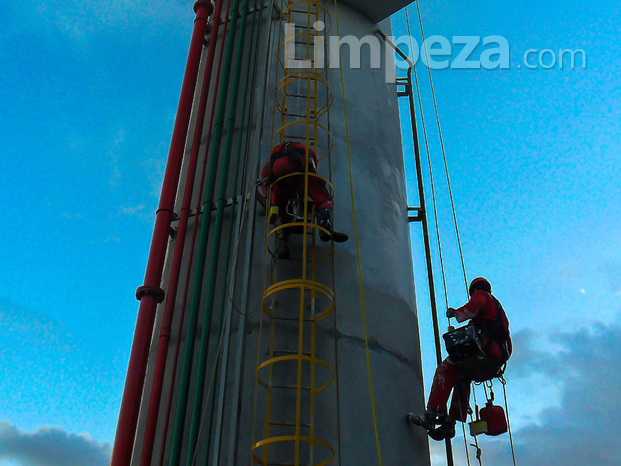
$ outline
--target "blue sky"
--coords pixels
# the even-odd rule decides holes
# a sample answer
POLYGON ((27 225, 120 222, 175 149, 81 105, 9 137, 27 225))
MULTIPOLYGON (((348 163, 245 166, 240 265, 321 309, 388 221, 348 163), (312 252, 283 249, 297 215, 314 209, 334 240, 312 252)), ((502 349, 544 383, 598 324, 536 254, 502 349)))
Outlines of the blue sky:
MULTIPOLYGON (((433 76, 468 277, 487 275, 510 317, 516 350, 507 372, 509 400, 518 464, 612 465, 621 462, 620 435, 612 420, 618 412, 618 365, 613 356, 620 341, 621 251, 619 209, 621 90, 618 80, 621 50, 618 41, 621 12, 617 4, 584 5, 577 2, 535 2, 480 4, 450 2, 424 2, 422 7, 426 36, 503 36, 510 45, 511 68, 506 70, 438 70, 433 76), (530 49, 584 49, 588 68, 527 70, 522 62, 524 53, 530 49)), ((466 299, 426 69, 419 64, 418 71, 437 190, 440 228, 450 305, 457 306, 466 299)), ((432 345, 420 227, 411 227, 427 391, 435 363, 432 345)), ((485 464, 512 464, 507 435, 496 439, 481 438, 485 464)), ((393 18, 394 35, 407 33, 403 11, 393 18)), ((421 42, 415 7, 409 9, 413 35, 421 42)), ((441 445, 433 443, 434 465, 443 464, 441 445)), ((455 442, 456 461, 463 463, 463 442, 455 442)), ((415 182, 410 169, 409 197, 415 205, 415 182)), ((412 167, 412 154, 406 143, 406 167, 412 167)), ((472 60, 480 57, 482 46, 474 50, 472 60)), ((428 207, 432 208, 427 177, 428 207)), ((436 284, 442 281, 436 270, 436 284)))
MULTIPOLYGON (((28 465, 69 464, 67 459, 36 456, 63 448, 86 464, 105 464, 113 437, 137 308, 133 293, 142 280, 192 25, 191 1, 157 0, 147 6, 138 2, 114 0, 102 7, 100 2, 10 0, 0 5, 4 25, 0 34, 3 169, 0 174, 6 220, 0 266, 0 465, 10 465, 9 456, 28 465)), ((588 464, 611 465, 621 462, 618 403, 621 275, 620 170, 621 85, 620 6, 611 0, 596 4, 554 1, 493 2, 424 1, 422 9, 426 35, 502 35, 511 44, 510 70, 442 70, 432 72, 468 274, 488 276, 510 316, 516 353, 507 373, 511 413, 520 465, 554 464, 540 458, 560 458, 568 466, 588 464), (584 49, 588 62, 587 69, 516 69, 526 49, 584 49)), ((418 65, 437 187, 450 305, 460 305, 465 298, 454 237, 425 67, 418 65)), ((434 369, 420 231, 412 226, 412 243, 427 383, 434 369)), ((506 436, 481 440, 489 464, 508 464, 506 436)), ((403 11, 394 17, 394 35, 406 34, 403 11)), ((412 169, 408 178, 411 203, 415 204, 415 182, 412 169)), ((407 168, 413 168, 409 142, 404 137, 407 168)), ((410 9, 413 35, 419 35, 414 7, 410 9)), ((434 443, 434 466, 444 464, 434 443)))

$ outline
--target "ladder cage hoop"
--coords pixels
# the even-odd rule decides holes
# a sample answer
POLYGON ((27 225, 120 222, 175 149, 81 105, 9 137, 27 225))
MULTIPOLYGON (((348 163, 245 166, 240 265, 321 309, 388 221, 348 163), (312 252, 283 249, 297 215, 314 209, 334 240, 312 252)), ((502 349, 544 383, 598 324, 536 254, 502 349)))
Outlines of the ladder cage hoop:
MULTIPOLYGON (((328 67, 320 67, 288 69, 286 59, 293 49, 296 60, 314 60, 316 47, 323 47, 323 61, 330 56, 326 37, 332 26, 332 21, 323 3, 318 0, 284 0, 280 3, 281 18, 273 33, 279 35, 273 61, 276 65, 272 129, 272 147, 284 142, 298 142, 307 147, 304 170, 281 177, 275 183, 288 178, 296 177, 303 181, 295 186, 301 198, 294 216, 284 217, 275 225, 265 222, 265 275, 270 277, 264 284, 261 302, 261 330, 265 319, 269 320, 269 338, 259 338, 255 379, 259 390, 255 405, 258 431, 253 428, 251 457, 253 462, 264 465, 329 465, 335 459, 335 449, 327 440, 336 438, 334 410, 326 408, 334 405, 335 357, 335 337, 327 317, 334 316, 335 302, 333 270, 334 242, 318 243, 318 232, 330 232, 313 222, 314 206, 309 200, 309 182, 320 181, 332 197, 335 193, 330 179, 309 171, 309 150, 317 154, 317 162, 327 158, 327 171, 331 174, 334 138, 330 131, 335 97, 328 79, 328 67), (282 262, 278 252, 283 240, 297 258, 282 262), (285 23, 293 23, 293 34, 285 38, 285 23), (316 22, 322 20, 325 27, 318 32, 314 27, 316 22)), ((267 201, 271 203, 271 184, 267 201)))

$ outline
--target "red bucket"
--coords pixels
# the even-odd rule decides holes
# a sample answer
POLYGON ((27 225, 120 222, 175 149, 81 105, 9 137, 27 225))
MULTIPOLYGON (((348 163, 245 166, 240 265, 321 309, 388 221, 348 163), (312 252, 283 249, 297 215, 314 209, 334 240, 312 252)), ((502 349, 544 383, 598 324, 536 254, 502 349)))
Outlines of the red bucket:
POLYGON ((486 406, 480 410, 480 419, 487 422, 487 430, 486 435, 497 436, 506 433, 508 429, 506 417, 503 408, 500 406, 494 406, 491 401, 486 404, 486 406))

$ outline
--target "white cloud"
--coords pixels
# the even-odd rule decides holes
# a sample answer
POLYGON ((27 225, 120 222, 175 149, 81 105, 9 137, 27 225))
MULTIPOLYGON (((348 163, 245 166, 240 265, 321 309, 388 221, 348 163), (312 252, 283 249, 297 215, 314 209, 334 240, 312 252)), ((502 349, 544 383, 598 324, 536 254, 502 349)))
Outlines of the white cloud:
POLYGON ((86 434, 79 434, 69 433, 58 427, 43 426, 31 433, 19 429, 8 421, 0 421, 0 460, 13 460, 20 464, 31 466, 106 466, 109 462, 112 446, 108 443, 101 444, 86 434))
POLYGON ((145 208, 145 204, 140 204, 136 206, 124 207, 126 206, 121 206, 119 210, 119 215, 132 215, 137 213, 141 211, 145 208))

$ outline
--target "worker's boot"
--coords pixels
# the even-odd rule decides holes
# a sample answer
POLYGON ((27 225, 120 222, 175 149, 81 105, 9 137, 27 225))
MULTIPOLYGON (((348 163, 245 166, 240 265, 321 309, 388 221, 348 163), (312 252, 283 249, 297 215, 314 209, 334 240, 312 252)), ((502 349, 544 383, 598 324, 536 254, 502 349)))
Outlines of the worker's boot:
POLYGON ((428 408, 422 416, 409 413, 406 416, 406 420, 427 430, 429 437, 435 440, 440 441, 449 438, 453 438, 455 435, 455 420, 444 414, 442 414, 433 409, 428 408))
POLYGON ((447 416, 440 426, 434 429, 428 430, 428 436, 434 440, 439 441, 453 438, 456 432, 455 431, 456 421, 453 419, 447 416))
POLYGON ((336 242, 340 243, 344 242, 348 240, 348 235, 344 233, 335 231, 333 230, 332 225, 333 209, 327 208, 320 208, 316 210, 317 225, 328 231, 319 230, 319 236, 322 241, 326 242, 332 239, 336 242))
POLYGON ((409 422, 422 427, 429 431, 436 428, 436 425, 441 424, 445 420, 446 416, 431 408, 427 408, 422 416, 420 415, 416 415, 413 413, 408 413, 406 416, 406 420, 409 422))

